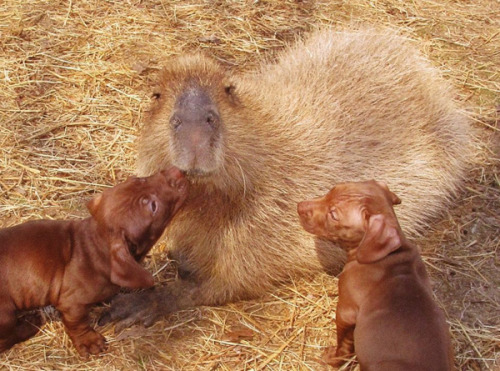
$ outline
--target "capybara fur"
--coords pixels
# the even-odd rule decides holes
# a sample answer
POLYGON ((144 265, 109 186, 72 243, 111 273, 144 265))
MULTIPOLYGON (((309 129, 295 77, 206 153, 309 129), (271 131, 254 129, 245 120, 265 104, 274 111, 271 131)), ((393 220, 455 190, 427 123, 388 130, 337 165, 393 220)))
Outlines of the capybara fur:
POLYGON ((157 310, 147 301, 162 300, 161 311, 167 312, 191 305, 209 305, 258 296, 292 276, 325 269, 338 274, 344 261, 344 254, 325 240, 315 238, 302 229, 296 214, 296 202, 326 193, 335 183, 370 178, 384 180, 405 202, 399 209, 401 225, 410 235, 418 233, 434 217, 438 216, 459 187, 471 153, 469 124, 466 116, 453 100, 453 92, 434 67, 404 38, 391 31, 367 30, 350 31, 320 30, 284 51, 275 62, 263 64, 258 70, 241 74, 231 73, 217 62, 203 55, 188 55, 175 58, 162 71, 152 107, 146 119, 138 145, 138 174, 144 176, 173 164, 185 172, 192 185, 189 199, 167 231, 169 251, 178 262, 184 277, 170 286, 142 296, 132 306, 133 297, 129 295, 115 301, 113 318, 131 316, 122 309, 129 303, 136 317, 142 317, 140 306, 146 311, 157 310), (188 282, 192 296, 186 297, 188 282))

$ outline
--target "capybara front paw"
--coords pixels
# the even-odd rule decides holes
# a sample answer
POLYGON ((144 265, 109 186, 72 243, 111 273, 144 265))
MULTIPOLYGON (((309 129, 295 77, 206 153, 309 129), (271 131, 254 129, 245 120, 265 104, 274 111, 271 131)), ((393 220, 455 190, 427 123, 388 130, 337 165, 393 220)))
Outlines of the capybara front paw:
POLYGON ((92 330, 73 340, 75 347, 78 352, 82 357, 87 358, 91 354, 95 355, 101 353, 106 350, 106 341, 103 335, 93 330, 92 330))
POLYGON ((148 328, 168 312, 168 308, 160 303, 157 297, 154 295, 154 291, 147 290, 138 292, 126 294, 121 294, 114 297, 111 302, 111 306, 109 310, 100 317, 98 324, 101 326, 113 321, 119 321, 115 327, 115 332, 117 333, 126 328, 138 323, 142 324, 148 328))

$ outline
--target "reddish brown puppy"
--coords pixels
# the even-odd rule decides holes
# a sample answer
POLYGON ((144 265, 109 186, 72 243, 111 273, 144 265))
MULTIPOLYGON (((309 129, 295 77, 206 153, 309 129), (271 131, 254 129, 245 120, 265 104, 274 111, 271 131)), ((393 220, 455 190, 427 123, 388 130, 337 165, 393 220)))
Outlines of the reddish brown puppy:
POLYGON ((42 322, 40 314, 27 317, 18 317, 21 311, 48 305, 53 305, 61 312, 63 323, 78 352, 83 356, 99 353, 105 349, 105 338, 89 326, 88 315, 91 305, 109 298, 118 291, 119 287, 144 288, 153 286, 153 276, 139 264, 160 236, 187 196, 187 182, 179 170, 174 167, 145 178, 133 177, 111 189, 106 190, 89 202, 87 206, 92 216, 82 220, 62 221, 41 220, 29 222, 0 230, 0 352, 8 349, 15 344, 31 337, 37 333, 42 322))
POLYGON ((400 199, 382 183, 367 180, 367 182, 337 184, 325 197, 299 203, 298 210, 302 225, 309 232, 337 243, 348 252, 348 260, 339 279, 339 300, 336 314, 337 336, 337 346, 335 354, 326 353, 324 359, 333 366, 341 366, 355 351, 362 370, 427 370, 453 370, 453 359, 448 327, 442 311, 433 301, 430 283, 417 247, 406 239, 400 227, 392 206, 401 203, 400 199))

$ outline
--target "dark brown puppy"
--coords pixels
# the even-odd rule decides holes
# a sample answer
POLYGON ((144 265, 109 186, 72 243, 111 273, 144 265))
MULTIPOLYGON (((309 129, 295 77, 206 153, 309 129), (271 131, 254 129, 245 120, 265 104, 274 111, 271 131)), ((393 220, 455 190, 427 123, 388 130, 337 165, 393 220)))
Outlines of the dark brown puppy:
POLYGON ((58 221, 44 220, 28 222, 17 226, 0 230, 0 352, 36 334, 41 324, 40 314, 19 319, 16 312, 53 304, 60 312, 68 333, 80 355, 97 354, 105 349, 105 338, 89 326, 88 317, 90 305, 108 298, 117 292, 119 287, 144 288, 153 286, 153 276, 138 264, 145 256, 160 236, 187 196, 187 182, 179 170, 173 167, 146 178, 133 177, 111 189, 106 190, 89 202, 88 208, 92 216, 79 221, 58 221))
POLYGON ((400 227, 392 206, 402 201, 382 183, 369 181, 365 182, 337 184, 325 197, 299 203, 298 210, 303 227, 310 233, 336 242, 348 252, 348 260, 339 279, 339 300, 336 314, 337 336, 337 346, 335 354, 325 354, 325 361, 334 366, 342 365, 348 356, 352 356, 355 349, 362 370, 449 370, 453 368, 453 359, 448 327, 441 309, 433 301, 430 283, 417 247, 406 239, 400 227))

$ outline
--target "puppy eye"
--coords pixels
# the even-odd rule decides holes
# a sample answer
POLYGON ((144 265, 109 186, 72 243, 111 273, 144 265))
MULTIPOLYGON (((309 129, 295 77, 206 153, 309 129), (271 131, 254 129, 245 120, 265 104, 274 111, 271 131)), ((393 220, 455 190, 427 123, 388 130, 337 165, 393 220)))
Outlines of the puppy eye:
POLYGON ((142 200, 141 201, 144 206, 148 207, 149 211, 153 214, 155 214, 156 213, 158 209, 158 205, 156 201, 148 198, 142 198, 142 200))
POLYGON ((335 221, 338 221, 338 214, 336 209, 331 209, 329 213, 330 217, 335 221))
POLYGON ((154 214, 155 214, 158 208, 157 203, 157 202, 153 200, 149 203, 149 207, 153 215, 154 214))

